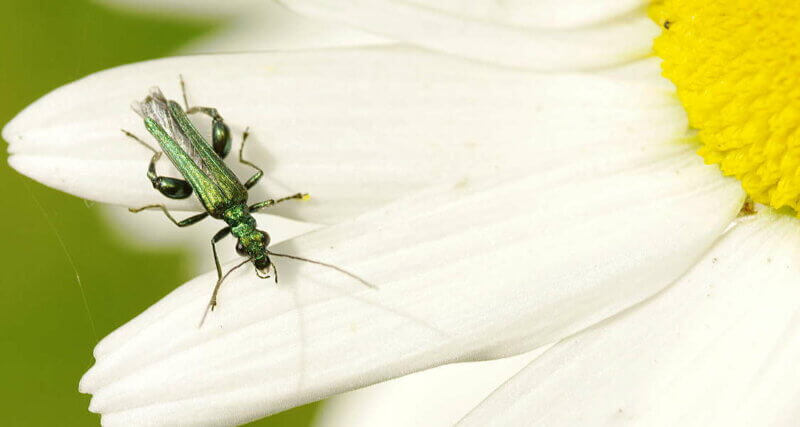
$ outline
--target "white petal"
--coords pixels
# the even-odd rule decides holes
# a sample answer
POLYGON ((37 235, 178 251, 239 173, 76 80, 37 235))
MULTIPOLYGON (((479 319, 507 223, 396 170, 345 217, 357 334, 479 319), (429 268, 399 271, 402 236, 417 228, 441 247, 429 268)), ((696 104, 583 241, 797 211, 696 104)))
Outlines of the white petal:
MULTIPOLYGON (((270 23, 276 16, 270 14, 268 18, 259 16, 241 18, 233 25, 224 28, 206 37, 194 40, 179 50, 182 54, 190 54, 230 52, 253 52, 257 51, 307 49, 335 47, 385 45, 392 44, 389 40, 353 29, 324 22, 301 17, 303 26, 299 26, 290 21, 282 20, 270 23)), ((281 15, 300 16, 282 8, 281 15)))
POLYGON ((751 426, 755 425, 794 426, 800 414, 800 370, 796 367, 800 354, 800 232, 798 220, 787 216, 763 213, 736 227, 681 280, 651 300, 601 325, 558 344, 499 389, 462 421, 463 426, 520 425, 571 426, 588 424, 662 426, 751 426))
POLYGON ((666 79, 654 79, 654 76, 661 75, 661 58, 655 57, 649 57, 643 59, 595 72, 595 74, 612 79, 658 85, 668 91, 675 92, 676 88, 672 82, 666 79))
POLYGON ((465 413, 479 403, 483 398, 536 357, 547 347, 512 357, 488 361, 452 364, 423 371, 330 398, 325 401, 314 420, 314 427, 372 427, 440 426, 445 427, 454 425, 465 413))
POLYGON ((273 0, 250 1, 164 0, 102 0, 107 6, 147 13, 171 14, 178 18, 189 16, 199 16, 206 19, 223 20, 212 33, 194 40, 179 50, 184 53, 248 52, 270 50, 282 50, 386 44, 391 42, 374 35, 345 26, 323 21, 294 13, 273 0))
MULTIPOLYGON (((200 274, 206 272, 213 264, 210 238, 225 225, 219 222, 206 220, 194 225, 189 229, 179 229, 163 215, 162 211, 150 210, 134 214, 125 209, 109 206, 102 210, 104 218, 111 223, 111 229, 121 234, 127 245, 135 245, 144 249, 156 246, 174 246, 181 245, 182 249, 189 249, 194 255, 192 268, 188 270, 200 274)), ((273 245, 320 228, 319 224, 302 222, 275 215, 254 213, 260 229, 267 231, 270 235, 273 245)), ((234 239, 226 239, 216 245, 221 262, 236 258, 234 239)), ((174 211, 173 215, 181 219, 197 213, 174 211)))
MULTIPOLYGON (((168 97, 181 99, 177 76, 182 73, 187 81, 190 102, 218 107, 237 136, 249 124, 252 136, 245 155, 265 168, 266 176, 253 195, 253 200, 303 191, 312 194, 311 202, 283 206, 275 210, 315 222, 334 222, 404 196, 437 182, 495 174, 496 170, 530 168, 530 156, 542 156, 541 151, 557 152, 576 144, 594 147, 606 141, 669 138, 684 133, 686 120, 672 93, 652 84, 634 84, 584 76, 538 75, 519 71, 503 70, 411 49, 387 48, 183 57, 132 64, 98 73, 56 90, 29 106, 4 128, 3 135, 10 144, 10 164, 19 171, 46 184, 85 198, 135 207, 162 202, 174 209, 198 209, 195 198, 179 201, 166 200, 152 188, 145 175, 150 153, 121 133, 120 127, 148 138, 140 120, 128 107, 133 100, 141 100, 150 86, 160 85, 168 97)), ((253 172, 233 161, 235 171, 244 177, 253 172)), ((175 174, 164 160, 158 170, 175 174)), ((197 118, 208 130, 208 119, 197 118)))
POLYGON ((657 292, 689 268, 737 213, 744 197, 736 181, 720 178, 717 168, 704 165, 692 148, 679 143, 636 140, 612 144, 575 146, 529 158, 531 172, 491 179, 452 181, 340 225, 329 227, 297 238, 275 249, 326 261, 352 270, 381 288, 376 290, 365 289, 346 276, 312 265, 278 260, 283 282, 279 287, 263 282, 243 268, 226 284, 220 298, 221 309, 211 315, 203 329, 196 328, 214 280, 210 273, 189 282, 97 345, 97 363, 81 381, 81 391, 94 393, 91 409, 103 413, 105 425, 198 425, 239 423, 341 392, 445 363, 495 357, 528 350, 562 338, 614 314, 657 292))
MULTIPOLYGON (((647 5, 647 0, 619 0, 599 2, 595 0, 505 0, 501 2, 486 0, 410 0, 409 3, 481 20, 488 20, 527 27, 559 28, 577 26, 611 19, 617 16, 632 12, 647 5)), ((251 15, 260 10, 273 8, 276 0, 262 0, 258 3, 247 0, 229 0, 222 2, 215 0, 100 0, 104 5, 130 10, 170 13, 179 16, 197 16, 216 18, 223 16, 242 16, 251 15)))
POLYGON ((542 7, 529 9, 524 1, 490 5, 488 1, 473 2, 474 7, 461 13, 452 4, 434 8, 427 4, 418 5, 411 2, 387 0, 281 0, 287 6, 300 13, 364 30, 396 40, 442 52, 503 65, 541 70, 595 69, 615 65, 647 56, 651 53, 652 40, 661 29, 647 17, 644 6, 631 12, 637 1, 625 1, 606 8, 601 6, 584 8, 586 0, 573 0, 565 2, 573 9, 586 10, 586 15, 580 15, 571 23, 592 22, 591 16, 604 19, 592 25, 569 29, 553 29, 541 24, 556 5, 552 2, 542 7), (518 13, 519 9, 531 12, 518 13))
POLYGON ((648 4, 647 0, 615 0, 611 1, 583 0, 505 0, 501 1, 489 0, 409 0, 405 2, 478 20, 489 21, 501 24, 533 28, 556 28, 575 27, 610 20, 616 17, 642 10, 648 4))
MULTIPOLYGON (((226 25, 208 36, 194 40, 182 48, 180 52, 189 53, 250 52, 269 50, 284 50, 373 45, 390 44, 389 40, 345 26, 319 20, 297 14, 278 4, 274 1, 263 1, 253 5, 226 25)), ((213 1, 215 6, 221 2, 213 1)))

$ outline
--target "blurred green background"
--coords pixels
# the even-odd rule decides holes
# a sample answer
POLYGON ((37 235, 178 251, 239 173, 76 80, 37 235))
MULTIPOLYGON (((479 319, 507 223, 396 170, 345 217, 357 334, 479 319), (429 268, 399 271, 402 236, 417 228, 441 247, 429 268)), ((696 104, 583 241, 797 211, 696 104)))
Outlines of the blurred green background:
MULTIPOLYGON (((131 247, 103 219, 102 206, 50 189, 22 176, 7 166, 5 149, 0 167, 0 187, 3 199, 0 215, 0 267, 0 362, 3 386, 0 395, 4 426, 98 426, 100 417, 87 411, 89 397, 77 392, 78 379, 93 362, 91 352, 95 342, 191 277, 187 253, 162 249, 145 252, 131 247), (84 290, 91 317, 87 313, 78 282, 84 290)), ((93 72, 121 64, 169 55, 184 43, 224 26, 224 22, 178 21, 171 18, 111 11, 86 0, 0 0, 5 19, 0 28, 0 124, 6 124, 16 113, 52 89, 93 72)), ((316 405, 308 405, 250 424, 254 426, 305 426, 312 422, 316 405)))

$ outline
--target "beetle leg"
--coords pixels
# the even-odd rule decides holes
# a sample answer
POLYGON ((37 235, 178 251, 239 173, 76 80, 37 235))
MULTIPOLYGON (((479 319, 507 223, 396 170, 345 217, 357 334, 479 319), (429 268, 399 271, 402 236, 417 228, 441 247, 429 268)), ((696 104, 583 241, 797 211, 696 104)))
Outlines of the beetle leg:
POLYGON ((149 164, 147 175, 153 186, 156 189, 165 196, 172 199, 183 199, 189 197, 193 191, 191 185, 185 180, 169 177, 159 176, 156 171, 156 164, 163 152, 158 151, 149 144, 126 130, 121 130, 124 134, 133 139, 154 153, 149 164))
POLYGON ((184 79, 180 76, 180 82, 186 114, 191 114, 200 113, 209 116, 212 120, 212 129, 211 140, 213 149, 223 160, 230 151, 232 142, 230 130, 219 113, 216 108, 199 106, 189 107, 186 94, 184 79))
POLYGON ((216 233, 213 237, 211 241, 213 255, 217 273, 218 275, 218 279, 209 302, 209 308, 213 311, 216 305, 216 298, 220 287, 222 283, 222 272, 216 249, 216 243, 226 237, 231 231, 230 227, 225 227, 216 233))
POLYGON ((179 75, 180 84, 185 108, 187 114, 200 113, 208 115, 211 119, 222 119, 218 112, 216 108, 208 107, 201 107, 199 106, 189 107, 187 99, 185 84, 183 77, 179 75))
POLYGON ((156 156, 160 156, 160 151, 157 150, 152 146, 132 133, 124 129, 121 129, 121 132, 127 136, 133 139, 146 148, 154 153, 154 157, 156 156))
POLYGON ((228 235, 229 235, 231 231, 230 227, 225 227, 217 232, 213 237, 211 241, 213 255, 218 276, 218 280, 222 278, 221 268, 217 254, 216 248, 216 244, 228 235))
POLYGON ((184 104, 185 109, 188 110, 189 108, 186 93, 184 80, 182 75, 180 74, 179 73, 179 78, 184 104))
POLYGON ((246 181, 244 185, 248 190, 254 186, 263 177, 264 173, 262 169, 256 165, 249 161, 244 159, 243 154, 244 147, 246 142, 249 135, 249 127, 243 132, 241 145, 239 151, 239 161, 242 163, 252 167, 258 171, 246 181))
POLYGON ((173 223, 179 227, 184 227, 192 225, 206 218, 210 214, 206 212, 194 215, 180 221, 176 220, 169 212, 164 205, 158 204, 154 205, 148 205, 138 208, 129 208, 129 212, 137 213, 150 208, 157 208, 161 210, 173 223))
POLYGON ((289 200, 306 200, 309 198, 309 194, 300 193, 296 193, 296 194, 278 199, 270 199, 250 205, 249 208, 250 212, 255 212, 261 209, 273 206, 273 205, 289 200))

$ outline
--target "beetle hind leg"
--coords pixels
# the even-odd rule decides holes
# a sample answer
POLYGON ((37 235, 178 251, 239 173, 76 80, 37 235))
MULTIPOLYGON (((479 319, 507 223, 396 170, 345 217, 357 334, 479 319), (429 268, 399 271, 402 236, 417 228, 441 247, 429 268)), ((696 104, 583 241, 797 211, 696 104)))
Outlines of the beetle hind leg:
POLYGON ((191 195, 193 190, 190 184, 185 180, 169 177, 159 176, 156 171, 156 164, 163 152, 158 151, 149 144, 126 130, 121 130, 125 135, 133 139, 154 153, 148 166, 147 176, 155 189, 165 196, 172 199, 184 199, 191 195))
POLYGON ((186 114, 193 114, 200 113, 209 116, 212 120, 212 133, 211 138, 213 150, 223 159, 227 156, 231 149, 232 141, 230 129, 224 121, 216 108, 210 107, 196 106, 190 107, 188 103, 184 81, 182 75, 179 77, 186 114))

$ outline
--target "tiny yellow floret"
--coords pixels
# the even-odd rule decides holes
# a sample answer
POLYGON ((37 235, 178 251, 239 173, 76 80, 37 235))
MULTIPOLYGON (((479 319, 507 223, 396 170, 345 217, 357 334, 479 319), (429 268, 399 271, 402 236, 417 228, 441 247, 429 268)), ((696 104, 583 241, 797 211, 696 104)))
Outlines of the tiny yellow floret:
POLYGON ((697 130, 702 146, 698 152, 709 163, 718 164, 724 174, 738 178, 744 189, 753 200, 777 209, 787 206, 800 213, 800 200, 800 0, 656 0, 651 3, 650 16, 664 29, 654 44, 655 53, 663 59, 663 74, 676 85, 679 98, 688 114, 690 125, 697 130))

